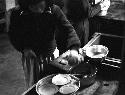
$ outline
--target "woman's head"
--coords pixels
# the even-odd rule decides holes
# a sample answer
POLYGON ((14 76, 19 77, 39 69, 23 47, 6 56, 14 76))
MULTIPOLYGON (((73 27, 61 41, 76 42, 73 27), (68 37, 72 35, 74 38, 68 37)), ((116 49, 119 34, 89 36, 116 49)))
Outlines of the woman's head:
POLYGON ((73 21, 76 22, 80 21, 87 17, 88 17, 88 10, 89 6, 87 2, 87 0, 63 0, 66 2, 64 2, 66 6, 64 7, 66 7, 68 12, 67 17, 73 21), (79 15, 76 15, 77 14, 79 15))
POLYGON ((38 7, 41 7, 42 8, 46 6, 51 6, 52 2, 52 0, 18 0, 18 3, 21 9, 26 10, 30 9, 28 8, 32 6, 38 7))

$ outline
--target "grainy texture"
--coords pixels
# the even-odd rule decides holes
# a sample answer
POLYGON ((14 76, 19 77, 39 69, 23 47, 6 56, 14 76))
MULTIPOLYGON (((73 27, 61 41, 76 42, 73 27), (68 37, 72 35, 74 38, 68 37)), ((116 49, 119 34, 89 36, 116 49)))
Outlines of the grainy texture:
POLYGON ((0 95, 22 95, 20 94, 26 90, 25 87, 24 74, 21 63, 21 54, 16 51, 12 46, 9 41, 7 35, 3 34, 0 34, 0 95))

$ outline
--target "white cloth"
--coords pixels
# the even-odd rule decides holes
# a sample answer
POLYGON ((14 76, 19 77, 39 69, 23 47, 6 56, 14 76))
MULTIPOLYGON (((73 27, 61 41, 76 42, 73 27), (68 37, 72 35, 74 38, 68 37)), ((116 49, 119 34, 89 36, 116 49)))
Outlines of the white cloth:
POLYGON ((108 10, 110 6, 110 0, 104 0, 100 3, 101 7, 101 11, 99 15, 101 16, 105 16, 106 15, 108 10))

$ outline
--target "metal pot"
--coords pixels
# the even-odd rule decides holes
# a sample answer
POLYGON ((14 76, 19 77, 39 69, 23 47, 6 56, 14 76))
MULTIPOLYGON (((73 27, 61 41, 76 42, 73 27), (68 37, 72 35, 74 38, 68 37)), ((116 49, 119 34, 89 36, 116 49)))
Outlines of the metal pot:
POLYGON ((71 68, 73 69, 69 72, 79 78, 80 82, 80 85, 83 86, 88 86, 94 83, 95 81, 96 76, 97 72, 97 68, 94 66, 88 63, 82 63, 84 64, 79 64, 79 65, 73 68, 71 68))
POLYGON ((108 54, 109 51, 107 47, 102 45, 93 45, 88 47, 87 47, 85 51, 86 55, 91 58, 98 59, 105 58, 108 54))

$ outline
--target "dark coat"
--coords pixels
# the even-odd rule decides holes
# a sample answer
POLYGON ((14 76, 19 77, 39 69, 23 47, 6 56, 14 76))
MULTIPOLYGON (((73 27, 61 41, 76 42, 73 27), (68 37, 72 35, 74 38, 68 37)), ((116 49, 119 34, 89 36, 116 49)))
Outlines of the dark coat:
POLYGON ((57 42, 58 49, 64 52, 69 49, 74 48, 79 48, 80 44, 80 41, 74 29, 61 10, 58 6, 54 5, 51 8, 52 11, 46 11, 43 13, 33 13, 30 11, 23 11, 19 9, 21 8, 15 8, 11 10, 10 22, 9 26, 9 30, 8 35, 9 33, 10 40, 12 44, 17 50, 22 52, 25 49, 30 49, 34 50, 37 54, 41 54, 46 55, 51 54, 54 50, 56 46, 56 44, 57 42), (55 31, 56 29, 60 30, 59 33, 55 31), (55 40, 56 38, 56 41, 55 40))

